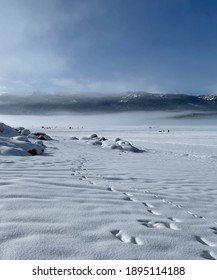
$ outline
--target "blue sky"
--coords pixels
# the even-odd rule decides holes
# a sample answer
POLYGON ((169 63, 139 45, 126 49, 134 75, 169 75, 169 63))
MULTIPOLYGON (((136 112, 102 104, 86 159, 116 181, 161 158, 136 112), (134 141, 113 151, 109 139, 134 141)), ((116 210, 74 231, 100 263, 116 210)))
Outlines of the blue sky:
POLYGON ((31 92, 35 91, 54 92, 70 92, 74 93, 83 92, 120 92, 138 90, 152 92, 213 93, 217 93, 217 1, 212 0, 115 0, 0 0, 0 92, 31 92))

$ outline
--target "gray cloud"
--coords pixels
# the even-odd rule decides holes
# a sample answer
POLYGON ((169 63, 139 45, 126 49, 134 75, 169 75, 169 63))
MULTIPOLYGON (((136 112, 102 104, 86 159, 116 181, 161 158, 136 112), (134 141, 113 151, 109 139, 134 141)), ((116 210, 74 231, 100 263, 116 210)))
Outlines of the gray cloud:
MULTIPOLYGON (((97 23, 94 21, 100 14, 100 20, 104 23, 104 17, 108 16, 107 11, 109 5, 113 6, 110 12, 115 11, 115 5, 122 2, 117 0, 112 1, 104 1, 102 6, 102 0, 45 0, 0 0, 0 79, 0 92, 32 92, 38 90, 50 92, 120 92, 134 90, 141 90, 163 92, 173 90, 172 86, 169 88, 163 85, 159 86, 156 78, 151 77, 145 73, 135 73, 135 75, 129 75, 121 73, 116 75, 107 71, 105 76, 100 76, 101 66, 103 67, 103 61, 107 61, 106 57, 99 58, 100 62, 97 66, 93 66, 93 71, 97 74, 91 76, 92 65, 87 64, 88 70, 83 72, 86 62, 82 62, 82 52, 78 51, 83 48, 87 54, 89 45, 93 50, 98 41, 98 36, 102 36, 101 41, 108 37, 111 42, 116 31, 112 29, 113 32, 107 32, 97 23), (90 29, 86 28, 94 22, 90 29)), ((118 38, 118 31, 116 35, 118 38)))
POLYGON ((144 78, 134 77, 128 77, 126 80, 122 77, 115 77, 112 79, 97 80, 79 79, 72 79, 60 78, 52 79, 51 82, 54 86, 59 91, 63 90, 74 93, 75 92, 98 92, 113 93, 117 92, 117 93, 129 91, 140 91, 145 88, 148 92, 167 92, 167 89, 163 90, 157 86, 153 86, 154 82, 151 77, 144 78))
POLYGON ((57 0, 36 1, 30 0, 0 0, 0 9, 1 13, 0 20, 0 38, 1 42, 0 47, 0 67, 1 87, 6 87, 10 89, 14 87, 14 80, 22 81, 25 85, 23 88, 21 85, 20 90, 25 89, 28 83, 30 88, 37 86, 31 80, 38 80, 39 83, 47 83, 43 79, 47 79, 63 75, 73 66, 73 49, 71 52, 70 61, 68 56, 61 50, 61 37, 65 28, 76 29, 77 24, 88 16, 88 7, 79 1, 71 1, 69 10, 65 9, 63 1, 57 0), (2 83, 4 79, 5 84, 2 83))

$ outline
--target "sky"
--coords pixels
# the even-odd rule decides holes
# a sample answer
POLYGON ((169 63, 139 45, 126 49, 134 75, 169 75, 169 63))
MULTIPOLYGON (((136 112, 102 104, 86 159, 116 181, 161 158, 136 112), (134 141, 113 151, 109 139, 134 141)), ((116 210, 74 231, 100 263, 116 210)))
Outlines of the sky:
POLYGON ((98 93, 114 93, 130 91, 195 93, 217 93, 217 1, 213 0, 73 0, 0 0, 0 93, 17 92, 31 92, 98 93))

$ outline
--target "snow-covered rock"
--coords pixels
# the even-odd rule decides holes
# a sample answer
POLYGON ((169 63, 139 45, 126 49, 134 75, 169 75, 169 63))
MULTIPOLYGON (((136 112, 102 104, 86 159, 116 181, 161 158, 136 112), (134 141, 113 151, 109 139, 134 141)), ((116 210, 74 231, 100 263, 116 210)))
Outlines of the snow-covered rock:
POLYGON ((116 140, 120 138, 116 138, 112 141, 105 141, 102 143, 102 147, 104 148, 117 149, 123 151, 130 151, 136 153, 146 152, 143 150, 141 150, 133 146, 130 142, 123 140, 116 140))
POLYGON ((115 149, 123 151, 130 151, 136 153, 146 152, 143 150, 141 150, 135 147, 129 142, 125 140, 123 140, 119 138, 114 138, 112 142, 112 140, 109 140, 102 136, 103 137, 100 137, 96 134, 92 134, 86 137, 81 137, 80 140, 88 144, 94 145, 97 146, 101 146, 104 148, 115 149))
POLYGON ((91 134, 91 135, 83 137, 80 138, 81 141, 98 140, 100 140, 100 136, 99 138, 97 134, 91 134))
POLYGON ((15 128, 18 132, 22 133, 20 132, 26 128, 19 126, 21 127, 17 127, 15 128))
POLYGON ((16 129, 13 128, 4 124, 5 123, 0 122, 0 136, 8 136, 12 137, 13 136, 19 135, 19 134, 16 129))
POLYGON ((35 132, 28 135, 29 139, 30 138, 44 140, 52 140, 52 138, 46 134, 41 132, 35 132))
POLYGON ((73 136, 73 137, 68 138, 71 140, 80 140, 78 138, 73 136))
POLYGON ((123 139, 118 138, 114 138, 113 141, 115 142, 117 142, 123 139))
POLYGON ((43 153, 45 149, 45 147, 42 141, 40 142, 33 143, 24 135, 19 135, 21 134, 17 132, 17 130, 13 128, 2 123, 0 123, 0 155, 24 156, 34 155, 38 155, 43 153))
POLYGON ((42 144, 28 142, 26 141, 21 141, 16 139, 5 137, 0 137, 0 155, 5 155, 24 156, 29 156, 30 154, 34 155, 38 155, 43 153, 45 148, 42 144))
POLYGON ((98 138, 97 134, 92 134, 88 136, 89 139, 98 138))
POLYGON ((27 136, 23 135, 21 136, 17 136, 13 137, 14 140, 21 141, 30 142, 27 136))
POLYGON ((22 135, 26 135, 27 136, 31 133, 29 129, 23 129, 21 132, 22 135))
POLYGON ((38 137, 38 139, 43 140, 52 140, 52 138, 48 135, 44 133, 38 132, 34 133, 33 134, 38 137))
POLYGON ((100 140, 96 139, 97 140, 92 140, 85 142, 88 144, 90 144, 100 146, 102 145, 102 142, 100 140))

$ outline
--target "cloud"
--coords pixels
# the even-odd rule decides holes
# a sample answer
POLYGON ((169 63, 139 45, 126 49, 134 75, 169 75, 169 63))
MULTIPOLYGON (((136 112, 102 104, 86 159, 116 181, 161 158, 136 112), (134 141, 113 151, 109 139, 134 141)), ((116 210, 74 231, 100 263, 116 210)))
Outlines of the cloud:
POLYGON ((42 79, 46 77, 48 79, 55 76, 61 76, 72 68, 74 59, 73 49, 70 49, 70 57, 64 53, 63 49, 65 29, 70 29, 71 34, 76 31, 77 24, 88 16, 88 7, 79 1, 66 1, 54 0, 48 0, 44 1, 40 0, 35 1, 33 0, 0 0, 0 8, 1 12, 0 23, 0 62, 0 76, 7 79, 7 85, 10 79, 12 84, 14 79, 22 80, 26 83, 31 83, 30 79, 42 79), (63 5, 69 3, 69 6, 63 5))
POLYGON ((110 93, 117 93, 129 91, 144 91, 156 93, 163 93, 168 92, 166 88, 164 89, 154 84, 154 81, 151 81, 151 79, 145 78, 134 77, 128 78, 130 77, 126 77, 121 79, 115 78, 108 80, 98 80, 72 79, 68 79, 62 78, 64 79, 57 78, 52 80, 51 82, 56 89, 60 91, 70 92, 75 93, 83 92, 110 93))
POLYGON ((1 16, 0 19, 0 38, 1 42, 0 47, 0 76, 5 77, 5 82, 1 81, 1 84, 9 89, 14 87, 15 83, 15 80, 22 80, 22 83, 16 85, 18 89, 25 89, 31 78, 35 77, 39 78, 45 75, 56 74, 61 73, 66 66, 65 59, 56 53, 55 48, 51 47, 50 43, 46 43, 45 38, 50 41, 54 36, 52 29, 53 22, 46 19, 44 15, 39 15, 39 11, 34 11, 25 5, 24 1, 12 1, 0 1, 1 16), (22 86, 25 82, 26 86, 22 86))
MULTIPOLYGON (((144 29, 138 17, 131 15, 131 6, 136 12, 138 7, 129 1, 123 6, 124 0, 112 0, 108 1, 94 0, 9 0, 0 0, 0 92, 31 92, 39 90, 49 92, 57 91, 70 92, 120 92, 136 90, 141 90, 151 92, 162 92, 171 91, 171 87, 163 86, 170 83, 162 75, 165 71, 164 66, 165 62, 159 60, 158 56, 151 57, 152 51, 148 57, 141 39, 144 29), (152 77, 154 72, 159 74, 152 77), (137 34, 134 39, 133 33, 137 34), (138 27, 141 31, 137 32, 138 27)), ((145 10, 147 24, 148 22, 148 6, 145 10)))

